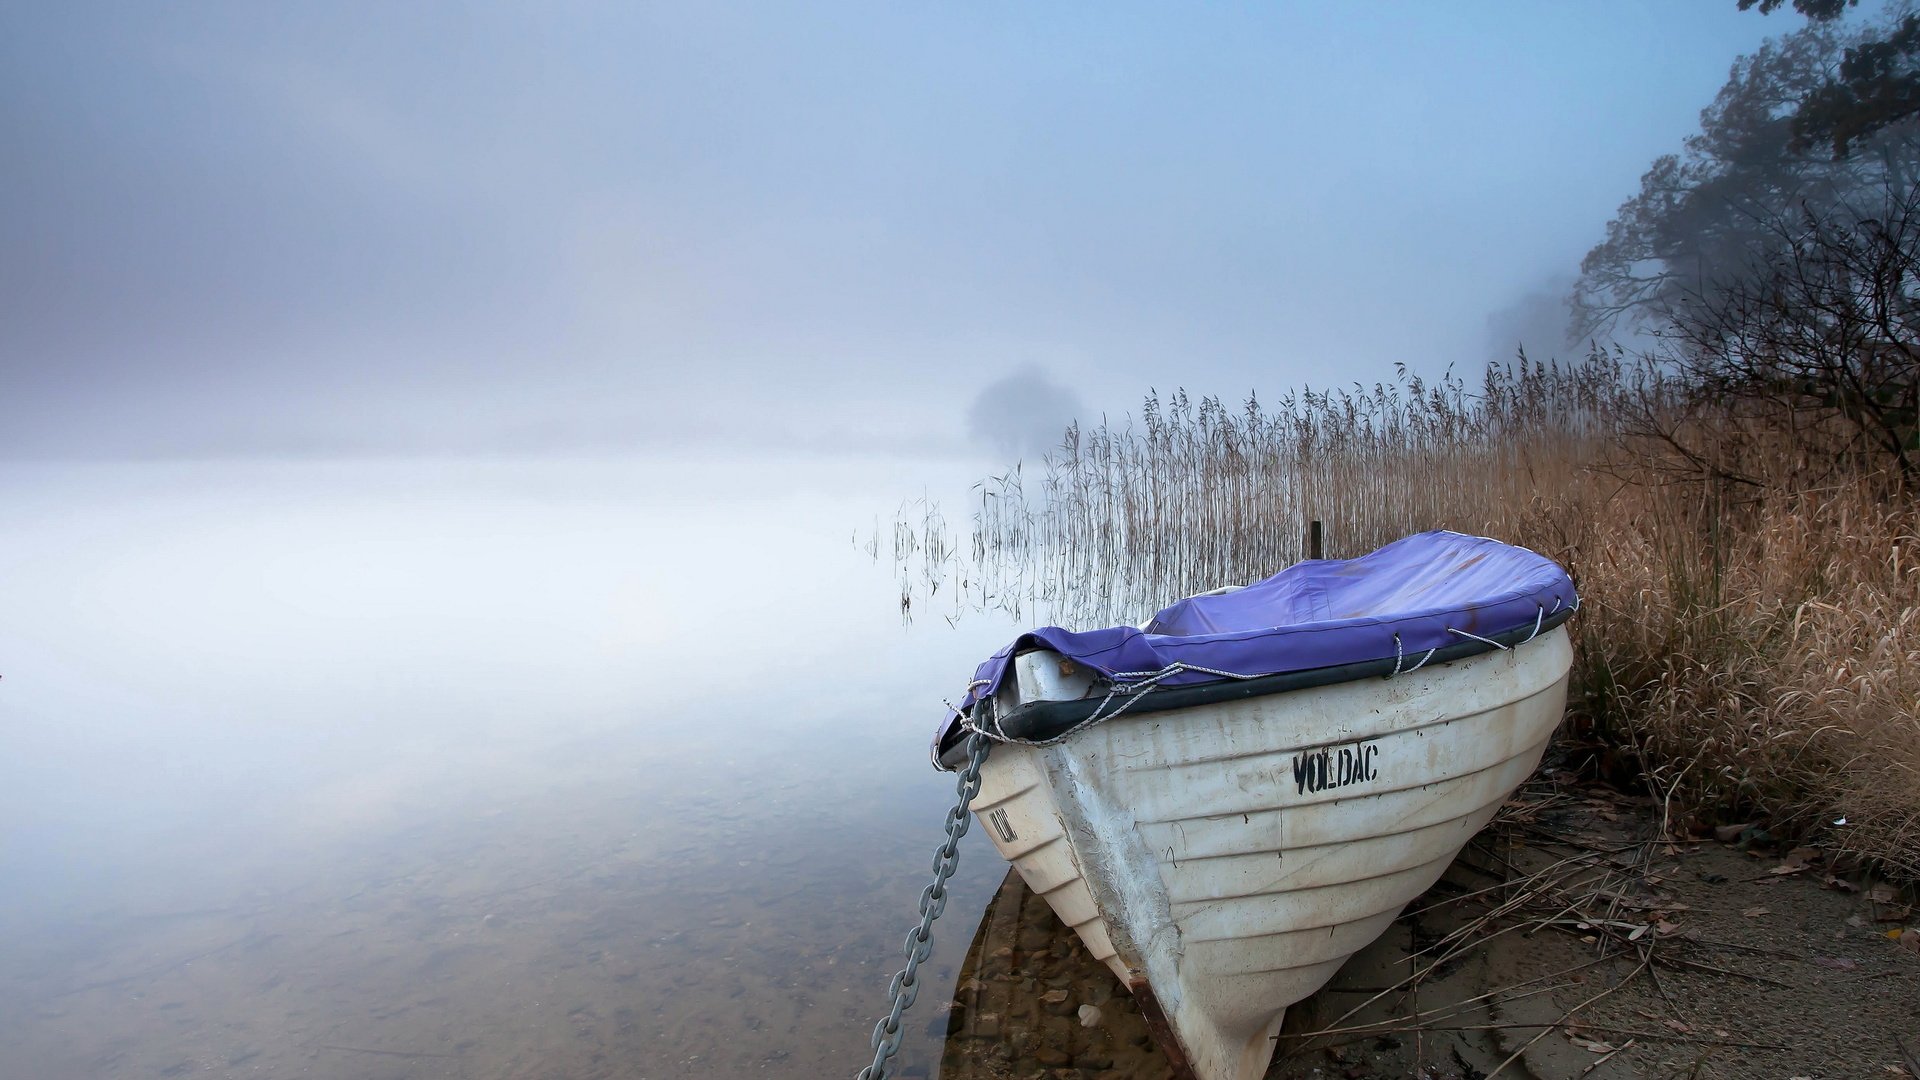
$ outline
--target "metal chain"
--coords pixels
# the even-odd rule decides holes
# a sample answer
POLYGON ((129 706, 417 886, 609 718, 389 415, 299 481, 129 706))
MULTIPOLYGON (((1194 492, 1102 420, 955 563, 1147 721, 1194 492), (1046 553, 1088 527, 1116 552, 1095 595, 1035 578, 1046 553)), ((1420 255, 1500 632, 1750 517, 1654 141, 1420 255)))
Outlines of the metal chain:
POLYGON ((970 803, 980 789, 980 772, 993 743, 978 731, 969 736, 967 765, 960 771, 956 787, 957 801, 948 811, 945 827, 946 839, 933 856, 934 881, 921 892, 918 909, 922 918, 905 939, 906 966, 895 974, 889 986, 890 1009, 876 1025, 870 1040, 875 1052, 872 1063, 858 1072, 856 1080, 884 1080, 891 1075, 890 1060, 897 1052, 902 1037, 901 1018, 914 1002, 920 989, 916 978, 921 964, 929 958, 932 948, 931 925, 944 911, 948 897, 945 886, 957 867, 959 842, 971 826, 970 803))

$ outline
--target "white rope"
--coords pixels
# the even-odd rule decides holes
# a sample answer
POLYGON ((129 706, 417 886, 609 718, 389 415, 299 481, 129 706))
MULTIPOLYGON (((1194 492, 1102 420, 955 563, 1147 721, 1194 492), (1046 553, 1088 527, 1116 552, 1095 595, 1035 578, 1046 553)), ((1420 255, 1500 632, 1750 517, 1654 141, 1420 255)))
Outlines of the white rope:
POLYGON ((1245 680, 1262 677, 1199 666, 1176 661, 1156 671, 1144 672, 1115 672, 1111 677, 1112 681, 1106 695, 1086 720, 1055 737, 1038 744, 1043 745, 1051 744, 1096 723, 1116 718, 1142 700, 1165 680, 1181 673, 1190 671, 1238 680, 1245 680), (1127 700, 1110 713, 1105 711, 1116 695, 1125 695, 1127 700))
POLYGON ((1448 627, 1447 632, 1487 644, 1503 651, 1509 651, 1511 647, 1495 640, 1454 628, 1448 627))
MULTIPOLYGON (((1535 639, 1541 631, 1545 615, 1549 613, 1544 606, 1537 604, 1537 611, 1536 624, 1529 636, 1515 645, 1524 645, 1535 639)), ((1557 598, 1553 610, 1557 612, 1561 601, 1557 598)))
MULTIPOLYGON (((985 679, 973 679, 963 688, 962 695, 963 701, 967 696, 972 696, 976 688, 983 687, 991 685, 991 680, 985 679)), ((965 716, 965 710, 954 705, 951 701, 943 699, 943 704, 952 712, 959 716, 965 716)))
POLYGON ((1142 686, 1184 671, 1192 671, 1240 680, 1256 678, 1261 676, 1243 674, 1178 662, 1174 662, 1157 671, 1145 672, 1115 672, 1111 677, 1117 680, 1144 679, 1146 681, 1135 685, 1142 686))
MULTIPOLYGON (((1000 725, 997 713, 988 697, 977 701, 973 712, 977 713, 984 707, 987 714, 984 726, 969 713, 960 713, 962 727, 1003 742, 1033 746, 1053 745, 1093 725, 1116 718, 1142 700, 1165 680, 1175 675, 1190 671, 1238 680, 1254 679, 1262 676, 1215 669, 1176 661, 1156 671, 1112 673, 1107 693, 1087 718, 1055 736, 1042 740, 1034 740, 1008 735, 1000 725), (1110 712, 1106 711, 1118 695, 1126 700, 1110 712)), ((968 693, 985 681, 977 680, 968 686, 968 693)))
POLYGON ((1438 646, 1428 650, 1426 655, 1410 668, 1403 670, 1404 654, 1402 641, 1399 634, 1395 633, 1393 637, 1396 648, 1396 657, 1394 669, 1386 677, 1390 679, 1405 674, 1410 674, 1425 665, 1439 650, 1438 646))

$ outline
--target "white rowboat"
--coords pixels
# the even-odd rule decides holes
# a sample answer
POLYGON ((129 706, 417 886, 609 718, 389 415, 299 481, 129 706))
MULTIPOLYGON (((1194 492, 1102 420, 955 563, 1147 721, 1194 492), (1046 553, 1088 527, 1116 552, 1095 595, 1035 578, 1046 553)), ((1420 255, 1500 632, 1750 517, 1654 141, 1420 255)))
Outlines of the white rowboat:
POLYGON ((973 706, 968 724, 998 738, 971 808, 995 846, 1136 997, 1178 1076, 1201 1080, 1256 1080, 1269 1064, 1285 1009, 1323 986, 1347 958, 1381 934, 1407 903, 1425 891, 1538 763, 1563 711, 1572 652, 1559 610, 1549 622, 1544 603, 1530 625, 1464 638, 1415 665, 1398 649, 1391 672, 1352 664, 1334 674, 1373 673, 1331 682, 1324 668, 1272 693, 1257 680, 1154 691, 1165 703, 1114 710, 1047 740, 1021 741, 1004 719, 1112 698, 1112 678, 1050 648, 1013 649, 996 684, 973 706))

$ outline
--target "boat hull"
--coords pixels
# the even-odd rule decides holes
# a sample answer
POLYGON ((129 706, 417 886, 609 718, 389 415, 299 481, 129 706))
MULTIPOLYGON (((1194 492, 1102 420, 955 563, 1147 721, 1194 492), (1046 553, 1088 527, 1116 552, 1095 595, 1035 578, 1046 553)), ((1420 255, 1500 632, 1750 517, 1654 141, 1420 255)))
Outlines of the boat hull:
POLYGON ((1135 993, 1176 1069, 1199 1080, 1252 1080, 1265 1072, 1285 1008, 1313 993, 1438 878, 1461 848, 1537 765, 1564 708, 1571 649, 1563 628, 1523 645, 1399 675, 1110 720, 1049 746, 999 745, 986 763, 973 809, 993 843, 1101 961, 1135 993))

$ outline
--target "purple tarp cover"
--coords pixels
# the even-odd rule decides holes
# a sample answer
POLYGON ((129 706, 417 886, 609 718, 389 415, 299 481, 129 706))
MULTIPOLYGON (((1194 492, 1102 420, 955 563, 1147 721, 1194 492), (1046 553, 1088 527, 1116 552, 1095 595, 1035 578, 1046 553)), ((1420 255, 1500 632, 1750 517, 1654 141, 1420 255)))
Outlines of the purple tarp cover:
MULTIPOLYGON (((1027 631, 979 666, 962 709, 998 690, 1015 654, 1037 648, 1050 649, 1105 676, 1138 679, 1177 662, 1247 676, 1279 674, 1404 656, 1410 666, 1429 650, 1461 642, 1454 630, 1483 637, 1537 625, 1542 616, 1577 604, 1573 583, 1560 565, 1532 551, 1493 540, 1446 531, 1429 531, 1407 537, 1351 560, 1306 560, 1235 592, 1183 599, 1160 611, 1145 629, 1123 626, 1077 632, 1050 626, 1027 631)), ((1159 681, 1162 687, 1220 681, 1222 676, 1182 670, 1159 681)), ((958 717, 949 715, 935 739, 942 743, 958 717)))

